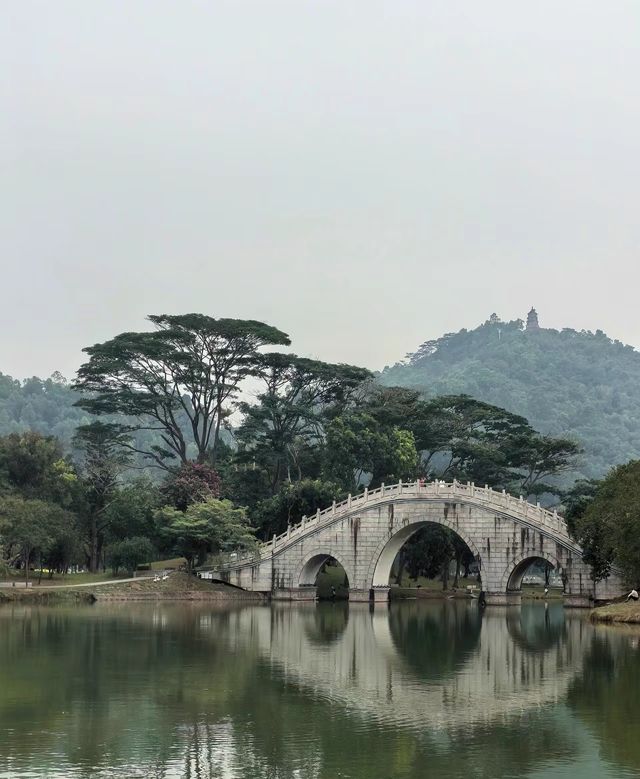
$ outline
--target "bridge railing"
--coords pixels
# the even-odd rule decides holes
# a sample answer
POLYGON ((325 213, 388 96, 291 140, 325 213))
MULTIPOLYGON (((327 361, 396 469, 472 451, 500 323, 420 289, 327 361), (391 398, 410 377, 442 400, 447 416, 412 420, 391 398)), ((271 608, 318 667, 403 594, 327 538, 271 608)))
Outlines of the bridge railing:
POLYGON ((490 510, 506 512, 527 523, 538 526, 567 543, 576 545, 569 536, 565 520, 555 511, 549 511, 538 504, 530 503, 521 496, 517 498, 503 490, 495 490, 486 485, 482 487, 471 482, 463 483, 457 481, 447 482, 440 480, 429 482, 419 480, 414 482, 400 482, 390 485, 383 484, 374 490, 366 489, 357 496, 350 495, 343 501, 337 502, 309 517, 304 516, 298 524, 289 526, 286 531, 263 544, 256 550, 246 554, 220 558, 221 567, 243 565, 269 558, 275 552, 299 540, 301 536, 330 524, 340 516, 392 497, 439 497, 445 500, 454 500, 458 498, 470 498, 490 510))

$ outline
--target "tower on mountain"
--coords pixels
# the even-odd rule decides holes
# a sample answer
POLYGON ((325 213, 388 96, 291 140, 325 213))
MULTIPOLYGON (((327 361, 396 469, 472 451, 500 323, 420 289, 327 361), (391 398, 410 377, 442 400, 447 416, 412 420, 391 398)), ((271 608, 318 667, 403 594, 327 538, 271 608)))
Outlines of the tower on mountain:
POLYGON ((527 316, 526 331, 535 330, 539 330, 540 328, 538 319, 538 315, 534 307, 532 307, 527 316))

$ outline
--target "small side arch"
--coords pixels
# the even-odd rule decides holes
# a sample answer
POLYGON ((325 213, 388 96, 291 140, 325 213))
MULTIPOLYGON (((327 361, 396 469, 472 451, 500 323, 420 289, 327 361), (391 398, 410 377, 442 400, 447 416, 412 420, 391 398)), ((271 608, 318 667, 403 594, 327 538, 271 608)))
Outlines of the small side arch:
POLYGON ((328 552, 324 549, 320 548, 316 548, 304 557, 295 579, 298 587, 307 587, 315 586, 317 577, 322 567, 327 560, 334 559, 341 565, 345 572, 350 586, 353 586, 353 575, 351 569, 345 562, 341 555, 332 552, 328 552))
POLYGON ((522 554, 512 560, 505 570, 501 582, 500 591, 504 592, 509 591, 518 591, 521 589, 522 579, 527 570, 535 560, 543 560, 551 564, 555 570, 559 571, 563 569, 559 560, 554 556, 546 552, 540 551, 535 553, 527 552, 522 554))
POLYGON ((392 565, 398 553, 407 540, 420 529, 429 524, 438 524, 449 529, 457 535, 465 542, 476 559, 480 569, 480 574, 482 578, 482 562, 478 548, 470 538, 450 521, 442 517, 441 519, 433 518, 417 520, 404 525, 393 534, 380 543, 374 552, 367 576, 367 581, 371 587, 388 586, 392 565))

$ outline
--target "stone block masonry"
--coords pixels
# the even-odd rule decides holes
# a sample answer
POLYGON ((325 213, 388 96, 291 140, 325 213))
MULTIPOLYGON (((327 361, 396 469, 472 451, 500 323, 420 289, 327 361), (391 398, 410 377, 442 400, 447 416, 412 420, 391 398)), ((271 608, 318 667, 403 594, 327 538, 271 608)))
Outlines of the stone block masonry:
POLYGON ((426 484, 421 482, 388 485, 336 504, 310 518, 303 517, 300 523, 261 547, 252 556, 229 558, 206 575, 224 580, 248 590, 269 593, 277 599, 313 599, 316 579, 323 564, 331 557, 341 564, 348 577, 351 599, 382 601, 388 598, 390 571, 397 553, 410 536, 428 522, 448 527, 463 539, 477 559, 486 603, 508 604, 518 601, 523 575, 533 561, 539 558, 548 562, 564 577, 566 602, 575 605, 587 605, 600 598, 624 592, 623 584, 615 574, 598 586, 594 586, 589 567, 583 560, 581 549, 569 535, 564 520, 556 513, 507 494, 471 484, 436 482, 426 484))

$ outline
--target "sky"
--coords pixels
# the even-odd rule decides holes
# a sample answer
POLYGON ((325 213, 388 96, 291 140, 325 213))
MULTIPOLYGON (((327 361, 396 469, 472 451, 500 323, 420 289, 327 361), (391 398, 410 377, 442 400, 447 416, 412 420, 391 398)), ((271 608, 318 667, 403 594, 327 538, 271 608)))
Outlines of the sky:
POLYGON ((0 11, 0 371, 20 378, 60 371, 71 378, 83 359, 82 348, 128 330, 146 329, 146 314, 196 312, 266 321, 290 334, 296 354, 379 369, 396 362, 426 339, 482 323, 494 311, 504 319, 524 318, 534 304, 542 326, 600 330, 640 348, 640 78, 640 4, 635 0, 482 0, 39 0, 1 0, 0 11))

